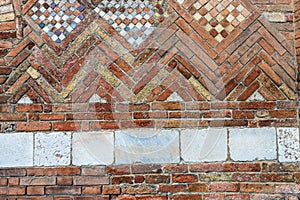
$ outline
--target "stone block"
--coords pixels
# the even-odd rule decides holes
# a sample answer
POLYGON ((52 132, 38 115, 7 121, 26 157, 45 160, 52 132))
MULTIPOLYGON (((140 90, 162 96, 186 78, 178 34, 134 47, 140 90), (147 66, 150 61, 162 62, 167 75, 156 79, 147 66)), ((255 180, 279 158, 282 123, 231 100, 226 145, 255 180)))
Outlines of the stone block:
POLYGON ((295 162, 300 161, 300 146, 299 133, 299 129, 297 128, 277 128, 278 151, 279 161, 282 162, 295 162))
POLYGON ((9 134, 0 134, 0 167, 18 167, 33 166, 33 133, 13 133, 9 134))
POLYGON ((276 145, 276 132, 275 128, 249 128, 241 129, 235 128, 229 130, 229 144, 230 154, 231 158, 235 161, 244 161, 265 160, 274 160, 277 158, 276 145))
POLYGON ((35 136, 34 162, 35 167, 36 166, 63 166, 70 165, 71 145, 71 134, 69 133, 37 133, 35 136))
POLYGON ((144 163, 177 163, 180 161, 179 144, 179 132, 176 130, 164 130, 144 129, 139 130, 131 130, 117 131, 115 135, 115 150, 116 164, 121 164, 144 163))
POLYGON ((85 133, 79 132, 73 134, 72 149, 72 164, 77 165, 109 165, 113 163, 114 159, 114 132, 91 132, 85 133))
POLYGON ((202 130, 193 129, 183 130, 181 133, 181 156, 184 161, 189 162, 202 162, 225 161, 227 158, 227 129, 217 129, 211 128, 213 129, 200 129, 202 130))

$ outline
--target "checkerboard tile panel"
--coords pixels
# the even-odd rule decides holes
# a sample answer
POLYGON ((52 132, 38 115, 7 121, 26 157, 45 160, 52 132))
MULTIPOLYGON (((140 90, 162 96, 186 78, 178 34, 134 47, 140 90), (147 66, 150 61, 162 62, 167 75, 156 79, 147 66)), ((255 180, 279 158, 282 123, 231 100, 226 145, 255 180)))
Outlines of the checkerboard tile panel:
POLYGON ((61 43, 78 25, 85 17, 83 13, 85 7, 75 0, 68 0, 70 1, 65 0, 59 1, 61 0, 39 0, 31 9, 29 12, 29 15, 50 38, 57 43, 61 43))
MULTIPOLYGON (((199 0, 201 1, 196 1, 192 4, 188 10, 195 20, 197 20, 212 37, 219 42, 223 41, 224 39, 250 15, 250 13, 240 2, 233 0, 199 0)), ((181 4, 185 2, 181 0, 176 0, 181 4)))
POLYGON ((100 16, 102 18, 110 25, 135 48, 139 47, 151 34, 155 29, 167 16, 166 10, 164 7, 165 4, 164 1, 157 1, 141 0, 133 1, 135 0, 122 1, 104 0, 99 3, 95 10, 100 16))

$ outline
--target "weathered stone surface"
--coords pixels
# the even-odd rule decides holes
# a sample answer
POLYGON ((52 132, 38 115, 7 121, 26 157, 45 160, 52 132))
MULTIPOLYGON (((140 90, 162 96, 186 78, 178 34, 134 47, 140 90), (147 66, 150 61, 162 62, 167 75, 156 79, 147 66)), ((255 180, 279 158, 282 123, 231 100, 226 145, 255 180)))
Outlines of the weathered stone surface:
POLYGON ((299 129, 297 128, 278 128, 277 130, 278 150, 278 154, 279 158, 278 158, 280 162, 295 162, 300 161, 300 146, 299 133, 299 129))
POLYGON ((114 159, 114 136, 113 132, 94 132, 84 133, 80 132, 73 134, 72 149, 72 164, 77 165, 108 165, 113 163, 114 159))
POLYGON ((202 162, 221 161, 225 161, 227 158, 227 129, 205 129, 199 130, 193 129, 189 129, 181 132, 181 156, 185 162, 202 162))
POLYGON ((175 130, 163 130, 144 129, 140 130, 131 130, 117 131, 115 135, 115 148, 116 164, 122 164, 139 163, 137 162, 146 163, 176 163, 180 161, 179 148, 179 132, 175 130))
POLYGON ((35 167, 36 166, 52 166, 69 165, 70 163, 71 140, 71 134, 69 133, 52 133, 48 134, 44 133, 37 133, 35 136, 34 162, 35 167))
POLYGON ((33 164, 33 134, 31 133, 13 133, 11 134, 0 134, 0 167, 15 167, 28 166, 32 166, 33 164))
POLYGON ((264 160, 271 160, 276 159, 277 155, 276 154, 276 132, 275 128, 246 128, 244 129, 229 129, 229 146, 231 159, 235 161, 243 161, 264 160))

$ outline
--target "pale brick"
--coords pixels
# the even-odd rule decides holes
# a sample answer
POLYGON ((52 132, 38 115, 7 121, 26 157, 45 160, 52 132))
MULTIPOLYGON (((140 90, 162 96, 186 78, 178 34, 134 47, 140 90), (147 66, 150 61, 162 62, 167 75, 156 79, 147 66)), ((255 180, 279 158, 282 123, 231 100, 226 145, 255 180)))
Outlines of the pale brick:
POLYGON ((80 133, 73 133, 72 150, 72 164, 77 165, 109 165, 113 163, 114 157, 114 134, 111 132, 100 132, 80 133))
POLYGON ((146 163, 176 163, 180 161, 179 148, 179 132, 175 130, 164 130, 142 129, 140 130, 131 130, 117 131, 115 135, 115 148, 116 164, 129 164, 137 162, 146 163))
POLYGON ((276 132, 275 128, 249 128, 241 129, 235 128, 237 129, 229 129, 229 144, 230 154, 231 158, 235 161, 243 161, 264 160, 272 160, 276 159, 276 132))
POLYGON ((284 13, 276 12, 264 12, 263 15, 268 21, 273 22, 285 22, 286 20, 285 14, 284 13))
POLYGON ((184 161, 189 162, 202 162, 221 161, 225 161, 227 158, 227 129, 205 129, 199 130, 193 129, 189 129, 181 132, 181 155, 184 161))
POLYGON ((277 130, 278 150, 279 161, 282 162, 295 162, 300 161, 300 146, 299 133, 299 129, 297 128, 278 128, 277 130))
POLYGON ((33 134, 31 133, 13 133, 11 134, 0 134, 0 167, 9 167, 28 166, 32 166, 33 164, 33 134))
POLYGON ((35 135, 34 164, 36 166, 55 166, 59 165, 63 166, 68 165, 70 164, 70 160, 71 138, 71 134, 69 133, 52 133, 48 134, 44 133, 39 133, 35 135))

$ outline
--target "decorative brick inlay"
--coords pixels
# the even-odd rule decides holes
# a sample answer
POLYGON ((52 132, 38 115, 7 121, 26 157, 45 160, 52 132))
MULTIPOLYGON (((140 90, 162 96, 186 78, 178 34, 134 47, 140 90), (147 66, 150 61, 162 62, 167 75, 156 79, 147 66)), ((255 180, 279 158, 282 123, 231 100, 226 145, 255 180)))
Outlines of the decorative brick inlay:
MULTIPOLYGON (((214 0, 210 1, 206 0, 202 0, 200 1, 195 1, 189 9, 189 13, 202 25, 203 25, 205 30, 209 32, 211 36, 215 38, 219 43, 224 39, 251 14, 240 2, 233 0, 214 0)), ((181 4, 185 1, 177 0, 181 4)))
MULTIPOLYGON (((297 69, 295 53, 293 44, 277 30, 255 8, 251 2, 242 0, 236 1, 179 1, 175 0, 165 1, 142 1, 138 5, 132 1, 92 1, 84 0, 78 1, 85 8, 82 12, 84 18, 73 31, 69 33, 61 43, 56 43, 40 28, 29 14, 39 1, 24 1, 21 9, 14 15, 20 18, 24 35, 15 41, 4 39, 1 43, 4 47, 3 56, 0 60, 0 103, 2 104, 0 118, 1 132, 28 131, 96 131, 106 129, 149 128, 189 128, 230 126, 235 127, 282 127, 298 125, 297 88, 297 69), (226 38, 219 42, 209 34, 195 17, 205 5, 214 5, 209 12, 212 16, 214 8, 218 11, 215 17, 227 9, 234 7, 230 15, 237 15, 247 11, 247 20, 242 20, 226 38), (123 14, 132 19, 129 23, 141 23, 141 15, 153 18, 153 32, 135 49, 112 24, 123 14), (114 18, 104 19, 106 15, 114 18), (127 9, 121 9, 126 3, 127 9)), ((16 33, 12 31, 5 31, 0 35, 6 38, 16 33)))
POLYGON ((166 4, 165 0, 139 0, 135 1, 131 0, 127 1, 105 0, 100 2, 94 10, 111 26, 135 48, 139 47, 143 43, 159 24, 164 21, 165 17, 168 16, 166 9, 166 4))
POLYGON ((83 13, 85 7, 75 0, 69 0, 71 1, 63 0, 62 1, 56 0, 40 0, 30 9, 29 14, 31 17, 39 26, 51 39, 57 43, 61 43, 66 37, 69 33, 73 31, 84 18, 85 17, 83 13))

